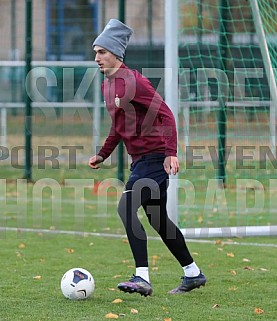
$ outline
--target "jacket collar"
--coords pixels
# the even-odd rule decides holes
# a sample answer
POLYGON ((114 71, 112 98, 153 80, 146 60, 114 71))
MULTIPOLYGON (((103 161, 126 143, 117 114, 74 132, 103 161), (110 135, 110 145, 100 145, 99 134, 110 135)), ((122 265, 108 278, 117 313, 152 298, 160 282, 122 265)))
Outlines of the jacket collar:
POLYGON ((106 78, 108 78, 110 80, 115 78, 119 78, 119 77, 122 73, 123 72, 127 69, 128 69, 126 65, 123 62, 118 69, 113 74, 109 76, 106 76, 106 78))

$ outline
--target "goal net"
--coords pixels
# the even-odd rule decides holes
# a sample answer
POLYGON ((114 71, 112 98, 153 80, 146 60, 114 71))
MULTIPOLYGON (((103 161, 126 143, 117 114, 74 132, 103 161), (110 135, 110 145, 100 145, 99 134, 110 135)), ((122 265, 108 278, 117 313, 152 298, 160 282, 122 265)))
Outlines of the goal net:
POLYGON ((201 0, 196 1, 182 0, 179 3, 179 27, 178 31, 179 53, 179 117, 180 157, 185 161, 185 170, 180 173, 180 202, 178 218, 180 225, 187 236, 216 236, 277 235, 276 203, 276 170, 277 166, 276 149, 276 100, 277 22, 277 1, 201 0))

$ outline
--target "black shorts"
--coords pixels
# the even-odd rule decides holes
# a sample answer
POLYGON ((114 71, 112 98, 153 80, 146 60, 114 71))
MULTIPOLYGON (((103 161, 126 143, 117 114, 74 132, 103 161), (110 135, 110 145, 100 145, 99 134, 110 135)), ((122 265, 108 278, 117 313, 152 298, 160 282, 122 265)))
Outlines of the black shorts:
POLYGON ((151 181, 153 181, 153 186, 159 186, 160 192, 162 198, 166 192, 168 183, 168 179, 169 177, 165 170, 163 165, 165 157, 165 154, 154 153, 143 156, 138 160, 132 163, 130 169, 131 173, 125 188, 130 189, 133 184, 140 179, 143 183, 143 179, 147 179, 147 186, 151 185, 151 181))

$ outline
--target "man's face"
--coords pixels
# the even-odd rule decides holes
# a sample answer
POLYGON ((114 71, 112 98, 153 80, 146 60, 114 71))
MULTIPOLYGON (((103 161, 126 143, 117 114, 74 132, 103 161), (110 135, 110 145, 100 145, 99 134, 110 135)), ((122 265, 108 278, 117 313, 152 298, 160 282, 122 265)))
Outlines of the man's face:
POLYGON ((95 61, 98 65, 101 73, 106 74, 104 75, 109 75, 113 74, 120 65, 121 63, 114 54, 113 54, 104 48, 101 47, 96 45, 95 47, 94 45, 94 50, 96 54, 95 57, 95 61))

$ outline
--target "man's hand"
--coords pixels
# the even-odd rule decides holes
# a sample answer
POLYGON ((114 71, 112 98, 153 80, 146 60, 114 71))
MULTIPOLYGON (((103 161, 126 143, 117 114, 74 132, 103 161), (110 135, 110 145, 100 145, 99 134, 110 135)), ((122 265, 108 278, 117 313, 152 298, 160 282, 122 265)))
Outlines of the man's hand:
POLYGON ((178 174, 179 169, 179 165, 178 158, 174 156, 167 156, 164 161, 163 166, 164 164, 164 168, 167 173, 167 174, 171 174, 176 175, 177 172, 178 174))
POLYGON ((99 168, 98 164, 103 162, 103 157, 99 155, 96 155, 92 156, 89 160, 89 166, 93 169, 99 169, 100 167, 99 168))

